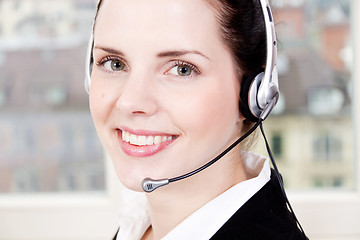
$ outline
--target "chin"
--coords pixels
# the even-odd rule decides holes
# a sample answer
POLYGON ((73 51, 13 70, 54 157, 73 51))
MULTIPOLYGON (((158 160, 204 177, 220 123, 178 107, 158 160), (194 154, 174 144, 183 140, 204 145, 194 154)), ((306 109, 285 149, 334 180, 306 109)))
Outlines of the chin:
POLYGON ((144 192, 141 185, 141 182, 137 184, 128 185, 124 185, 127 189, 137 192, 144 192))
POLYGON ((143 192, 142 186, 141 185, 143 178, 139 178, 138 176, 129 176, 128 174, 118 173, 117 174, 118 179, 123 186, 130 190, 138 192, 143 192))
POLYGON ((141 186, 141 184, 140 184, 136 186, 132 185, 127 185, 123 184, 127 189, 137 192, 144 192, 141 186))

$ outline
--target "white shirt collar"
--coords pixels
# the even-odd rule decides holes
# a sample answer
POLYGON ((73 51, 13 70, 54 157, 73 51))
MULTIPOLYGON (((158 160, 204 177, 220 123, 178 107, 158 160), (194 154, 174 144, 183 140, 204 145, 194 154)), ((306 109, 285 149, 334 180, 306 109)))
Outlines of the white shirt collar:
POLYGON ((132 192, 128 192, 128 199, 124 202, 125 207, 122 207, 121 211, 119 215, 119 224, 120 228, 116 240, 137 240, 141 239, 144 234, 151 224, 146 197, 143 193, 139 193, 130 191, 132 192))
MULTIPOLYGON (((179 240, 188 239, 207 240, 211 238, 233 214, 257 192, 269 181, 271 172, 268 159, 257 154, 251 153, 244 153, 243 157, 246 173, 249 179, 241 182, 232 187, 206 204, 191 215, 165 236, 162 240, 179 240)), ((148 207, 143 193, 142 195, 132 199, 126 208, 125 207, 120 215, 120 229, 116 240, 139 240, 151 224, 148 212, 148 207)))

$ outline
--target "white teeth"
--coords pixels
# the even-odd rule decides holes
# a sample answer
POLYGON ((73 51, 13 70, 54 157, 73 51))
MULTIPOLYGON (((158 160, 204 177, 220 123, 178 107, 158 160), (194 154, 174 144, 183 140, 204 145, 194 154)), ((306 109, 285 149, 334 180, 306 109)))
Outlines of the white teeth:
POLYGON ((161 136, 155 136, 154 140, 154 144, 160 144, 161 142, 161 136))
POLYGON ((133 144, 137 144, 138 146, 137 142, 138 144, 138 139, 136 135, 131 134, 130 137, 130 143, 133 144))
POLYGON ((122 138, 125 142, 126 136, 126 132, 124 131, 122 131, 122 138))
POLYGON ((159 144, 163 142, 170 141, 174 138, 171 136, 147 136, 131 134, 129 132, 123 131, 122 132, 122 140, 131 144, 141 146, 159 144))
POLYGON ((146 137, 144 136, 138 136, 138 145, 142 146, 146 145, 146 137))
POLYGON ((153 145, 154 143, 154 137, 152 136, 148 136, 147 139, 146 144, 149 145, 153 145))

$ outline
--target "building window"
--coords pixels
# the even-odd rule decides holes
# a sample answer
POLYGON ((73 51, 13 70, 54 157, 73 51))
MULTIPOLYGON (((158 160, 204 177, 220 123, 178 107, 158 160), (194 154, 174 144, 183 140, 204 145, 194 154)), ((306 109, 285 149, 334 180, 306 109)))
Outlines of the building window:
POLYGON ((343 178, 341 177, 334 177, 333 182, 333 187, 341 187, 343 184, 343 178))
POLYGON ((283 147, 283 141, 282 134, 280 133, 273 133, 271 141, 272 145, 272 152, 276 158, 280 158, 282 157, 283 147))
POLYGON ((327 132, 325 133, 321 133, 315 140, 314 145, 313 143, 314 151, 314 160, 317 161, 341 161, 342 157, 342 140, 334 136, 331 133, 327 132))
POLYGON ((313 183, 315 188, 338 188, 343 187, 344 183, 344 181, 343 177, 333 176, 328 176, 324 175, 326 176, 318 176, 313 179, 313 183))

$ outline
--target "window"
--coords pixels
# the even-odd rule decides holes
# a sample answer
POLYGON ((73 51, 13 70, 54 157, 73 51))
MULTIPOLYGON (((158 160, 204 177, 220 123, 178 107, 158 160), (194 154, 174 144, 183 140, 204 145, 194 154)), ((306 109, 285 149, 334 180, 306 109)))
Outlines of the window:
MULTIPOLYGON (((0 202, 0 239, 56 239, 107 239, 111 239, 117 227, 117 211, 126 197, 125 190, 119 185, 116 175, 98 140, 88 111, 87 96, 83 89, 83 74, 85 54, 90 25, 94 14, 95 0, 50 1, 46 0, 1 0, 0 5, 0 202), (39 7, 36 14, 25 14, 35 4, 39 7), (29 36, 22 42, 15 36, 29 36), (21 27, 18 23, 22 20, 28 23, 21 27), (24 73, 30 73, 24 82, 24 73)), ((264 126, 280 170, 285 180, 289 198, 304 228, 311 240, 360 240, 360 191, 359 187, 360 159, 355 150, 360 148, 359 140, 360 96, 357 92, 360 88, 360 2, 355 0, 272 0, 280 43, 279 48, 279 67, 281 97, 274 114, 267 119, 264 126)), ((259 136, 259 144, 255 150, 267 154, 259 136)))
POLYGON ((271 143, 272 141, 272 148, 271 146, 272 152, 277 159, 280 159, 282 155, 283 147, 283 139, 281 133, 273 133, 271 143))
POLYGON ((318 137, 316 137, 314 144, 313 142, 314 154, 314 161, 342 161, 342 140, 334 136, 331 136, 331 133, 328 132, 320 134, 318 137))

